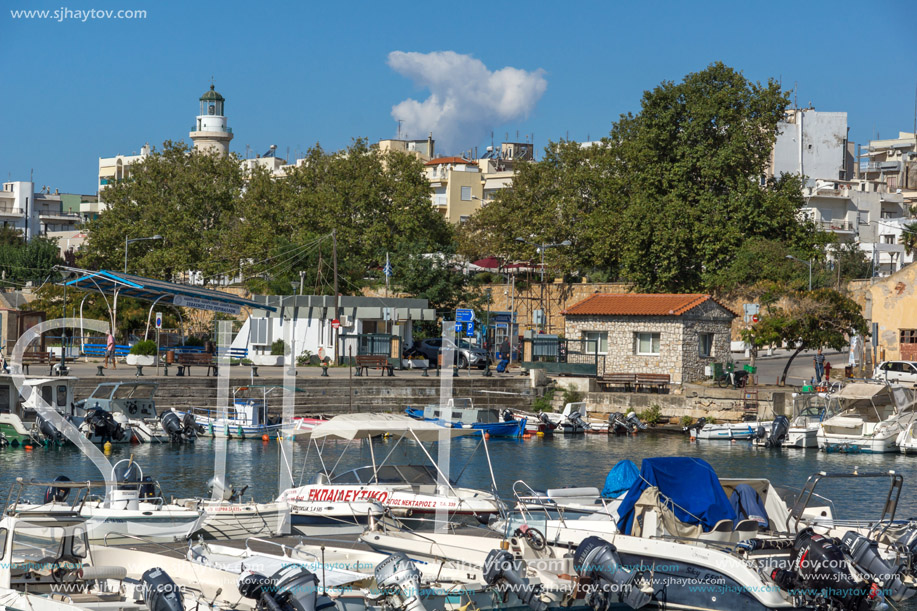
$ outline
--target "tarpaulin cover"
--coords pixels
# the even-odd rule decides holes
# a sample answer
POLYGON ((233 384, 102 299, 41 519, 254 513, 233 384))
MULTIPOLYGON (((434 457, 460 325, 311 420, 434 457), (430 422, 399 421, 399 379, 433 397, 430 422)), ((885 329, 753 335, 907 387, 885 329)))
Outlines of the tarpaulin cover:
POLYGON ((647 487, 657 487, 663 500, 672 510, 677 519, 688 524, 700 524, 706 533, 719 521, 726 519, 736 520, 736 515, 712 467, 703 459, 686 457, 643 458, 639 479, 631 487, 618 509, 618 529, 630 535, 634 516, 634 505, 647 487))
POLYGON ((738 484, 730 497, 731 504, 739 520, 749 519, 757 521, 761 527, 767 528, 769 524, 766 510, 757 492, 749 484, 738 484))
POLYGON ((623 459, 616 464, 607 475, 603 489, 601 494, 603 498, 617 498, 628 491, 639 479, 639 471, 634 462, 628 459, 623 459))

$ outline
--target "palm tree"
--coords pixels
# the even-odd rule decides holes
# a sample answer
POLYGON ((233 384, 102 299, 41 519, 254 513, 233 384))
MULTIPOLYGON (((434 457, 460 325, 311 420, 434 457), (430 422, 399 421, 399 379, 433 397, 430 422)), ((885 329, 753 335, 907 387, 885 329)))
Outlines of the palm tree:
POLYGON ((901 241, 907 254, 911 255, 913 251, 917 251, 917 222, 915 222, 904 226, 901 237, 901 241))

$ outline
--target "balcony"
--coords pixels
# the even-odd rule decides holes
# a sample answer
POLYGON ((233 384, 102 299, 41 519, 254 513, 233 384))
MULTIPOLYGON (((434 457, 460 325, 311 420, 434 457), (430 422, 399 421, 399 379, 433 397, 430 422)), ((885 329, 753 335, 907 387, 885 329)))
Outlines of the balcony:
POLYGON ((0 217, 10 217, 19 218, 24 217, 24 211, 11 205, 0 205, 0 217))
POLYGON ((853 233, 856 229, 855 224, 852 222, 845 219, 840 219, 838 220, 823 220, 817 221, 817 225, 824 231, 830 231, 843 233, 846 232, 853 233))
POLYGON ((443 208, 447 207, 448 203, 448 199, 447 195, 443 194, 433 194, 432 197, 432 203, 434 207, 439 208, 443 208))
POLYGON ((79 213, 71 212, 49 211, 39 211, 39 216, 42 221, 53 221, 59 223, 64 223, 77 224, 81 222, 81 217, 79 213))

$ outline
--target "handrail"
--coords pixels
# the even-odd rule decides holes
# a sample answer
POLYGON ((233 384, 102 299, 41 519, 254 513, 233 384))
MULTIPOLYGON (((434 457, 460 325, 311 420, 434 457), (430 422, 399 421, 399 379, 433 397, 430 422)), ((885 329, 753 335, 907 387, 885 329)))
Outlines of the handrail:
MULTIPOLYGON (((255 542, 280 547, 284 557, 290 558, 291 556, 285 552, 288 551, 310 557, 320 562, 319 557, 315 554, 293 547, 286 546, 285 544, 256 537, 250 537, 245 540, 245 549, 249 551, 253 551, 249 546, 249 542, 255 542)), ((301 542, 304 543, 303 539, 299 538, 301 542)))

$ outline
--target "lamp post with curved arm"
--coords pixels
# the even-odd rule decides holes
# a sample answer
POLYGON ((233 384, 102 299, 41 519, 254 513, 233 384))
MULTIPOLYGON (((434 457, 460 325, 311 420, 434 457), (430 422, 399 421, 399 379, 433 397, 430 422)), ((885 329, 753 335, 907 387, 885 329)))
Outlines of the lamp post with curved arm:
POLYGON ((798 258, 792 255, 786 255, 786 258, 796 261, 800 263, 807 264, 809 273, 808 290, 811 291, 812 289, 812 261, 805 261, 798 258))
POLYGON ((139 241, 152 240, 162 240, 163 238, 161 235, 157 234, 149 237, 136 238, 132 239, 125 238, 125 248, 124 269, 124 273, 127 274, 128 254, 128 248, 129 244, 135 242, 139 241))

